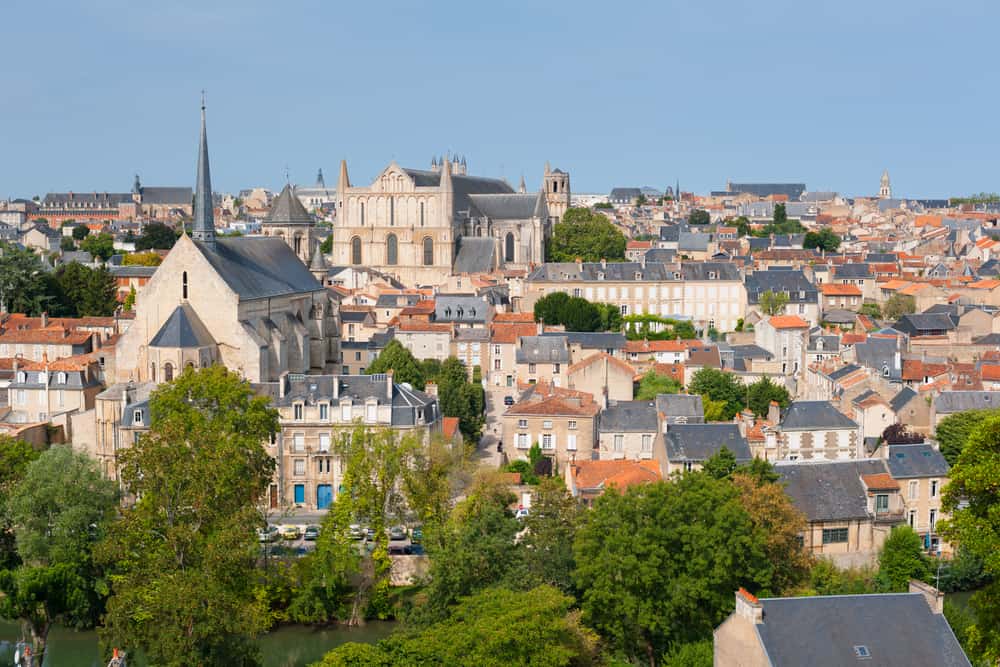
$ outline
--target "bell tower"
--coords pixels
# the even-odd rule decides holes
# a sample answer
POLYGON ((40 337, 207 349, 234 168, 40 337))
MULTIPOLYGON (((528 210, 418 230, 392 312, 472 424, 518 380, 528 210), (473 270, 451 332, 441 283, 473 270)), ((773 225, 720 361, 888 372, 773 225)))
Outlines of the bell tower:
POLYGON ((881 177, 880 182, 879 199, 892 199, 892 194, 889 175, 887 169, 885 169, 881 177))
POLYGON ((545 192, 546 202, 550 217, 556 222, 560 220, 570 206, 570 174, 559 169, 552 170, 546 161, 543 179, 543 187, 545 192))

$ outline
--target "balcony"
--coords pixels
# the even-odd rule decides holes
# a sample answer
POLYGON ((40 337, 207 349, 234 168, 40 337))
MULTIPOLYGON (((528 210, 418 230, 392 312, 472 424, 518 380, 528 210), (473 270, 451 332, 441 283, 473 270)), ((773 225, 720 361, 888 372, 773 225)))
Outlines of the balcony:
POLYGON ((874 520, 876 524, 896 524, 904 522, 905 518, 904 512, 901 510, 877 510, 874 515, 874 520))

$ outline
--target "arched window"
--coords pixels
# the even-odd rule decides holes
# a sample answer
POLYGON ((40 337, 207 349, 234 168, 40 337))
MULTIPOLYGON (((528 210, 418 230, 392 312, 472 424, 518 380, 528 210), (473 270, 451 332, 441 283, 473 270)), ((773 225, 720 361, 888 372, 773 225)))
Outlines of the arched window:
POLYGON ((172 381, 173 377, 173 367, 171 363, 168 362, 164 364, 164 381, 168 382, 172 381))
POLYGON ((360 265, 362 262, 362 245, 360 237, 356 236, 351 239, 351 263, 355 265, 360 265))
POLYGON ((156 366, 153 362, 150 366, 150 379, 152 382, 156 382, 156 366))
POLYGON ((386 239, 386 245, 387 249, 386 254, 386 261, 388 265, 396 265, 398 262, 398 242, 395 234, 389 234, 386 239))
POLYGON ((434 252, 433 241, 431 237, 425 237, 423 240, 423 265, 428 266, 433 265, 434 261, 434 252))
POLYGON ((188 277, 186 271, 182 273, 182 297, 184 300, 188 299, 188 277))
POLYGON ((294 250, 297 255, 301 255, 301 248, 302 236, 296 235, 294 239, 294 250))
POLYGON ((505 261, 509 262, 513 262, 515 258, 514 254, 515 252, 515 247, 514 238, 513 234, 509 232, 506 236, 505 241, 505 261))
POLYGON ((558 192, 558 182, 553 182, 553 191, 554 193, 558 192))

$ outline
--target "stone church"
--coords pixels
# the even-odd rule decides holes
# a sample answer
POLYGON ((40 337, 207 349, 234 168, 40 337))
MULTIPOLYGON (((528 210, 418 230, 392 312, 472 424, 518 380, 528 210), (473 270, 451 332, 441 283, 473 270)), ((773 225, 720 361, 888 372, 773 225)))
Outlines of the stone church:
POLYGON ((334 224, 332 262, 337 265, 361 265, 392 275, 406 285, 439 285, 453 274, 489 272, 498 268, 526 268, 544 261, 545 246, 553 225, 566 212, 570 202, 570 174, 545 167, 542 190, 528 194, 522 179, 518 193, 503 179, 469 176, 465 159, 433 159, 430 170, 405 169, 392 161, 369 186, 351 186, 346 163, 342 160, 338 184, 337 220, 334 224))
POLYGON ((339 356, 337 310, 327 291, 305 265, 316 248, 311 219, 288 187, 278 199, 265 226, 271 236, 216 238, 205 121, 203 105, 192 235, 183 234, 145 287, 136 306, 136 319, 116 344, 116 380, 120 382, 169 382, 187 366, 200 367, 219 362, 254 383, 276 381, 285 370, 293 373, 332 372, 339 356))

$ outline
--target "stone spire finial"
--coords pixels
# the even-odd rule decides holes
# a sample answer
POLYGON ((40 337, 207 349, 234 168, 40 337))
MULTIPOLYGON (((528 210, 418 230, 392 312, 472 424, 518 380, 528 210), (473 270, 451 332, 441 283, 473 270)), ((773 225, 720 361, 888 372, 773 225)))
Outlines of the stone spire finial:
POLYGON ((441 170, 440 185, 441 189, 445 191, 451 191, 453 186, 452 183, 452 172, 451 163, 449 160, 445 160, 442 164, 441 170))
POLYGON ((341 192, 345 189, 351 187, 348 175, 346 160, 341 160, 338 182, 338 188, 341 192))
POLYGON ((194 207, 194 219, 191 235, 193 239, 200 241, 214 249, 215 243, 215 232, 213 202, 207 141, 205 96, 203 91, 202 95, 201 116, 201 128, 194 207))
POLYGON ((524 176, 522 173, 519 186, 519 193, 523 194, 526 193, 526 185, 524 176))
POLYGON ((551 169, 549 161, 546 161, 544 167, 544 173, 547 175, 551 173, 551 169))

